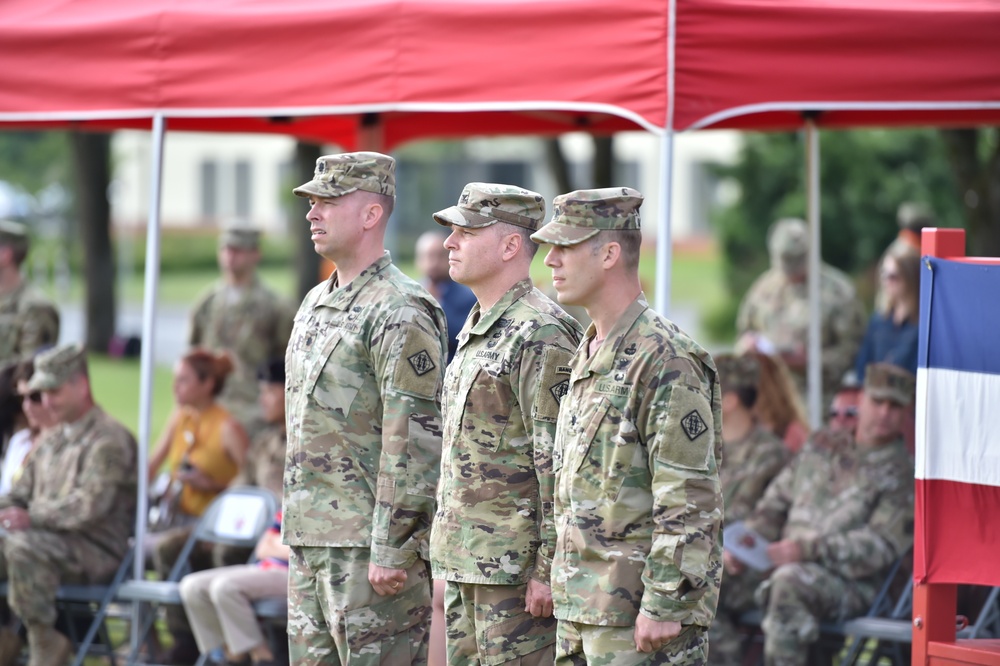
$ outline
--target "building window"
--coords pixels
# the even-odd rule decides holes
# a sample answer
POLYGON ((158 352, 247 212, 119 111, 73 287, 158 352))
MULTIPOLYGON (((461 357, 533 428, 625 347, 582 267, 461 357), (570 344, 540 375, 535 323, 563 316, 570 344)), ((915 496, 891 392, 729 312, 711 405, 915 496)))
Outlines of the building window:
POLYGON ((251 217, 252 205, 251 185, 252 179, 252 167, 250 162, 246 160, 239 160, 235 163, 234 184, 234 210, 237 217, 249 221, 251 217))
POLYGON ((200 166, 201 217, 208 219, 215 219, 219 213, 218 200, 219 173, 218 164, 212 160, 203 160, 200 166))

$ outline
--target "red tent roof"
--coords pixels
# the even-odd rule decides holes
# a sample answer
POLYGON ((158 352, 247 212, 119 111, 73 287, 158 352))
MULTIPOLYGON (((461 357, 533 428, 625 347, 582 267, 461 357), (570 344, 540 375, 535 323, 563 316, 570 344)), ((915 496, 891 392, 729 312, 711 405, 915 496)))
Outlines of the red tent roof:
POLYGON ((98 127, 147 127, 154 111, 165 112, 173 129, 277 132, 354 147, 360 128, 376 114, 384 149, 416 137, 508 133, 557 133, 581 128, 599 133, 638 128, 744 127, 769 129, 799 126, 803 110, 826 109, 819 122, 827 126, 1000 122, 1000 4, 990 0, 645 0, 337 0, 7 0, 0 6, 0 122, 28 125, 81 122, 98 127))

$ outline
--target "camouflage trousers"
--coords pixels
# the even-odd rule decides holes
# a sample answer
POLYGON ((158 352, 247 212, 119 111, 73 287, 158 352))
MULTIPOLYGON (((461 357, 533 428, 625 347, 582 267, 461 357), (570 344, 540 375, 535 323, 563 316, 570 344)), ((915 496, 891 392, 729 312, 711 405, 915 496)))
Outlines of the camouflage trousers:
POLYGON ((765 637, 765 662, 767 666, 806 666, 809 659, 809 648, 820 636, 820 621, 847 617, 861 613, 870 605, 871 599, 862 598, 855 585, 816 563, 797 563, 778 566, 758 592, 759 600, 766 603, 762 627, 765 637))
POLYGON ((599 626, 560 620, 557 627, 556 666, 647 666, 660 665, 683 666, 703 666, 707 665, 708 643, 707 629, 693 625, 683 627, 679 635, 658 650, 650 653, 637 652, 634 636, 634 626, 622 627, 599 626))
POLYGON ((427 562, 419 560, 407 570, 407 581, 398 595, 382 597, 377 595, 367 579, 371 551, 366 548, 296 547, 292 548, 289 565, 288 606, 289 659, 292 666, 377 666, 426 666, 431 608, 431 588, 427 562))
POLYGON ((110 581, 121 561, 85 539, 38 529, 9 532, 3 537, 0 552, 0 579, 8 581, 8 601, 12 610, 18 615, 27 627, 53 626, 57 616, 55 601, 57 588, 62 584, 97 584, 110 581))
POLYGON ((748 570, 741 574, 734 576, 727 573, 723 575, 717 612, 708 634, 711 647, 708 663, 712 666, 739 666, 742 662, 746 635, 739 627, 739 619, 742 614, 755 608, 754 591, 764 579, 764 573, 748 570))
POLYGON ((444 598, 448 666, 549 666, 553 665, 556 634, 556 621, 554 617, 536 618, 525 611, 525 597, 527 585, 487 585, 447 581, 444 598))

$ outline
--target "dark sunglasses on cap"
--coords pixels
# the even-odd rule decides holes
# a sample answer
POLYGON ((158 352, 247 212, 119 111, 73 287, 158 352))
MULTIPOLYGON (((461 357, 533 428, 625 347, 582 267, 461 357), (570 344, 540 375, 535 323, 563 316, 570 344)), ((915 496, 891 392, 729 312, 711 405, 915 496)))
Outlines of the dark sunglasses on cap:
POLYGON ((21 394, 22 400, 27 399, 34 403, 41 403, 42 399, 42 391, 35 391, 29 393, 21 394))
POLYGON ((858 407, 850 406, 840 410, 833 408, 830 409, 829 414, 829 418, 848 417, 858 417, 858 407))

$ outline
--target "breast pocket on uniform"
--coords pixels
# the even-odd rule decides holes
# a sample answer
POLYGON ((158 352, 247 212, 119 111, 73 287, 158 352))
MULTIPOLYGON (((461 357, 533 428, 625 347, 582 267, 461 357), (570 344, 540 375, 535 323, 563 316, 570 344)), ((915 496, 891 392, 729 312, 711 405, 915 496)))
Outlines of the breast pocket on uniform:
POLYGON ((509 382, 509 374, 503 372, 497 367, 481 365, 462 394, 463 410, 461 420, 461 431, 463 439, 479 447, 493 451, 497 450, 512 413, 514 401, 514 395, 509 382))
POLYGON ((623 416, 607 397, 602 397, 597 409, 586 426, 581 441, 586 443, 587 451, 577 472, 581 479, 601 489, 604 496, 615 501, 625 483, 649 474, 648 467, 635 425, 623 416))
POLYGON ((331 329, 331 335, 321 344, 316 354, 311 354, 306 365, 306 375, 305 390, 320 406, 339 411, 346 415, 363 383, 363 376, 360 370, 351 366, 360 362, 356 355, 348 362, 342 362, 340 353, 347 343, 343 340, 342 332, 337 329, 331 329))

